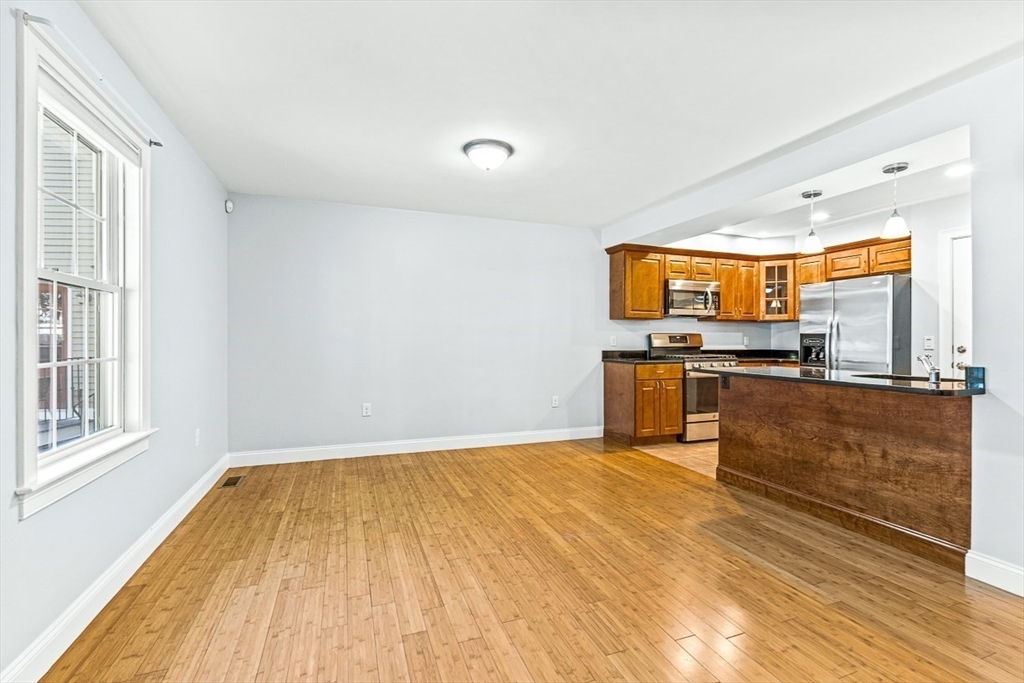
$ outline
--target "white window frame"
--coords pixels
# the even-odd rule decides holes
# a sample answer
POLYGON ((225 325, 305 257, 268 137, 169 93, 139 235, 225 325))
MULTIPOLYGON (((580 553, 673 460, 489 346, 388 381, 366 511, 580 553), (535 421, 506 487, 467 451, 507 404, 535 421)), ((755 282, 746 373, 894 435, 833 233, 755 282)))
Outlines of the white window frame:
POLYGON ((18 13, 18 151, 17 160, 18 204, 18 412, 18 501, 21 520, 70 494, 146 450, 153 432, 150 420, 149 257, 149 203, 150 149, 147 136, 103 94, 86 74, 54 42, 18 13), (139 173, 125 174, 123 201, 118 253, 123 294, 121 298, 118 374, 115 378, 120 405, 120 427, 62 448, 58 457, 38 453, 38 278, 43 271, 38 268, 39 194, 39 108, 42 100, 48 100, 56 91, 56 102, 72 103, 63 114, 83 112, 90 121, 78 123, 139 167, 139 173))

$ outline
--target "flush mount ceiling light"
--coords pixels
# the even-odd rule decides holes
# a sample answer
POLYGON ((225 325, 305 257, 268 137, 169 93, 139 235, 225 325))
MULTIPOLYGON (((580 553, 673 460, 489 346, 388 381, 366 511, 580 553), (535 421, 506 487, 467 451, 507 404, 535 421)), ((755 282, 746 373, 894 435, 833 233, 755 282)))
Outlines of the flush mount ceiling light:
POLYGON ((816 215, 814 211, 814 200, 822 195, 822 191, 818 190, 805 191, 801 195, 802 198, 811 200, 810 214, 811 224, 811 228, 809 233, 805 240, 800 253, 807 254, 815 254, 823 252, 823 246, 820 239, 816 234, 814 230, 814 223, 816 215))
POLYGON ((881 234, 881 239, 891 239, 910 236, 910 231, 906 221, 899 213, 897 209, 896 194, 896 185, 898 173, 906 170, 910 165, 906 162, 899 162, 885 166, 882 170, 884 173, 893 175, 893 212, 887 220, 881 234))
POLYGON ((821 222, 827 220, 831 215, 822 211, 817 211, 813 216, 814 220, 821 222))
POLYGON ((463 151, 470 160, 478 167, 484 170, 492 170, 502 165, 514 152, 513 146, 505 142, 491 139, 475 139, 463 145, 463 151))

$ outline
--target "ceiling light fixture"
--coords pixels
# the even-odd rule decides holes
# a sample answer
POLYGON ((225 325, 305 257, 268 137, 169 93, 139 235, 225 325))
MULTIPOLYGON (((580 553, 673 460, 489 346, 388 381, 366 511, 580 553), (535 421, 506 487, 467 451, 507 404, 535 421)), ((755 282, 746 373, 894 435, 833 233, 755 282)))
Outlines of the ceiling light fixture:
POLYGON ((468 158, 478 167, 484 170, 490 170, 500 167, 514 152, 513 147, 506 142, 490 139, 476 139, 465 144, 462 149, 468 158))
POLYGON ((950 167, 944 172, 947 177, 956 178, 968 175, 972 172, 973 168, 970 164, 965 163, 961 164, 957 164, 950 167))
POLYGON ((899 213, 897 209, 896 194, 896 185, 898 173, 906 170, 910 165, 906 162, 898 162, 886 166, 882 169, 884 173, 893 175, 893 212, 887 220, 881 234, 881 239, 892 239, 910 236, 910 231, 905 219, 899 213))
POLYGON ((805 240, 800 253, 807 254, 816 254, 824 251, 820 238, 816 234, 814 230, 815 213, 814 210, 814 200, 822 195, 822 191, 818 190, 809 190, 801 194, 802 198, 811 200, 810 214, 811 224, 811 228, 809 233, 805 240))

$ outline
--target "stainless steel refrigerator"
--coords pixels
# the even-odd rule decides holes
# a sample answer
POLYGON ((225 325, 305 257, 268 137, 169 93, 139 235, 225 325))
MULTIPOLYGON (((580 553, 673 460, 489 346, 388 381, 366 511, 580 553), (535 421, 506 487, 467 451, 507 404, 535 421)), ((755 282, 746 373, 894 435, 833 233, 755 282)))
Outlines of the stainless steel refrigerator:
POLYGON ((911 374, 911 277, 904 275, 875 275, 800 286, 800 357, 802 366, 877 374, 911 374))

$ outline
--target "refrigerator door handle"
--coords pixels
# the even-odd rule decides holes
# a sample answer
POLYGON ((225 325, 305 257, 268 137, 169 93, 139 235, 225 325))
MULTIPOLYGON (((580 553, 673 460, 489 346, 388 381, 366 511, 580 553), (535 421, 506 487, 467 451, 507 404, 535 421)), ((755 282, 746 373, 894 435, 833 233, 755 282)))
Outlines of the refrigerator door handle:
POLYGON ((831 344, 832 332, 832 317, 830 316, 827 321, 826 326, 824 348, 824 352, 825 370, 832 370, 831 364, 832 360, 831 358, 832 350, 831 344))
POLYGON ((839 318, 838 314, 834 314, 831 323, 832 328, 830 341, 831 345, 828 352, 831 359, 832 367, 831 369, 836 370, 840 369, 840 359, 838 358, 839 336, 839 318))

